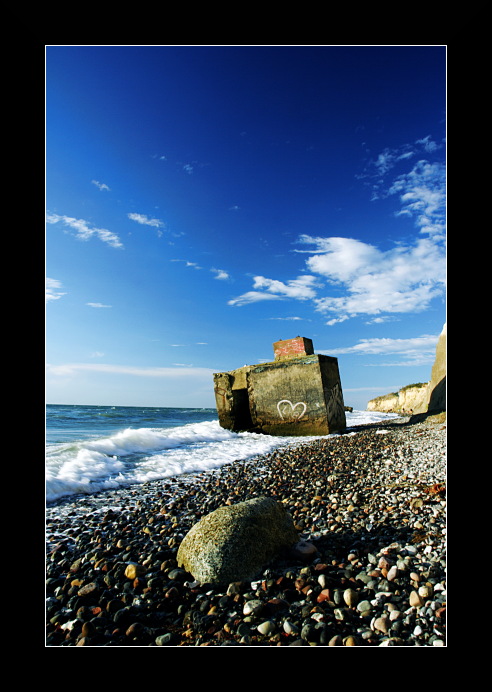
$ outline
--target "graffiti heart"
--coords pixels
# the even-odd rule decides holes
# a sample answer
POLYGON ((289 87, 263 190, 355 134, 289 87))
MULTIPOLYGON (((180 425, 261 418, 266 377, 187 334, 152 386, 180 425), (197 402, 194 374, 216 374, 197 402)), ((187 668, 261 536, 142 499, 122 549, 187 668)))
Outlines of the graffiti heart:
POLYGON ((289 418, 290 417, 296 420, 300 420, 306 411, 307 407, 306 403, 302 402, 298 402, 294 404, 288 400, 282 400, 278 402, 277 407, 278 412, 281 418, 284 419, 284 414, 290 414, 289 418), (295 410, 299 407, 302 407, 297 411, 295 410))

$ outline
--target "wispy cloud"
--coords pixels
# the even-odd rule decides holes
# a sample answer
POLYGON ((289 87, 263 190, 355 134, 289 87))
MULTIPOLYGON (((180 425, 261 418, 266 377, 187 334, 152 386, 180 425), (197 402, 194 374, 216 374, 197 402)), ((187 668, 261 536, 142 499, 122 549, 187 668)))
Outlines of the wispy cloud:
POLYGON ((110 308, 113 306, 95 302, 89 302, 85 304, 93 308, 110 308))
POLYGON ((48 212, 46 217, 47 223, 54 224, 61 223, 69 229, 75 232, 75 237, 84 241, 88 241, 94 237, 111 246, 117 248, 124 248, 117 234, 105 229, 95 227, 87 221, 82 219, 78 219, 64 215, 60 215, 48 212))
POLYGON ((47 374, 54 376, 65 377, 70 377, 75 376, 79 373, 84 372, 102 373, 120 375, 128 375, 140 377, 163 378, 198 377, 209 377, 214 374, 214 369, 186 367, 184 370, 182 367, 142 367, 106 364, 82 363, 71 363, 59 365, 47 364, 47 374))
POLYGON ((127 213, 128 218, 140 224, 152 227, 158 229, 157 234, 160 238, 162 235, 162 231, 161 229, 165 228, 165 224, 162 220, 155 218, 149 218, 146 214, 132 213, 127 213))
POLYGON ((326 295, 315 299, 316 310, 331 317, 330 324, 359 315, 377 315, 381 313, 403 313, 420 312, 428 308, 432 299, 443 295, 445 280, 445 255, 443 246, 427 238, 420 238, 412 245, 402 245, 386 251, 353 238, 314 238, 303 235, 302 242, 313 244, 315 254, 306 261, 309 270, 323 277, 332 285, 344 289, 344 295, 326 295))
POLYGON ((436 237, 443 237, 445 232, 445 194, 446 176, 444 163, 431 163, 421 159, 410 172, 398 176, 389 189, 389 194, 398 194, 403 208, 395 214, 412 216, 421 233, 436 237))
POLYGON ((289 317, 272 317, 268 318, 269 320, 288 321, 302 321, 306 318, 302 318, 297 316, 291 316, 289 317))
POLYGON ((92 179, 92 184, 96 185, 101 191, 108 190, 106 191, 110 191, 110 189, 108 185, 104 183, 100 183, 99 181, 93 180, 92 179))
POLYGON ((140 224, 158 228, 161 228, 165 226, 164 222, 159 219, 154 218, 150 218, 144 214, 134 213, 128 213, 128 218, 140 224))
MULTIPOLYGON (((425 355, 430 355, 435 356, 435 349, 440 335, 421 335, 423 336, 402 339, 384 338, 379 338, 361 339, 357 344, 353 346, 331 349, 325 353, 334 355, 349 354, 367 355, 368 354, 391 354, 416 355, 420 356, 425 355)), ((317 351, 324 354, 326 351, 317 351)))
POLYGON ((202 269, 202 268, 198 263, 187 260, 179 259, 172 259, 169 261, 174 262, 179 262, 184 263, 185 266, 191 268, 197 269, 197 270, 202 269))
POLYGON ((374 199, 393 196, 400 201, 394 216, 409 216, 418 230, 415 238, 384 250, 377 246, 352 237, 327 237, 302 234, 297 241, 298 247, 293 251, 312 255, 305 262, 306 275, 293 281, 283 282, 263 277, 254 277, 253 290, 229 301, 230 305, 241 306, 258 301, 286 299, 311 300, 315 309, 326 317, 328 325, 334 325, 360 315, 373 316, 373 320, 384 321, 391 315, 421 312, 429 308, 432 300, 444 296, 446 274, 445 251, 445 168, 442 162, 413 158, 419 154, 435 152, 443 146, 426 137, 414 144, 391 150, 387 149, 373 160, 372 173, 378 193, 374 199))
POLYGON ((231 278, 230 277, 229 273, 224 270, 212 268, 210 271, 216 274, 215 279, 220 280, 228 280, 231 278))
POLYGON ((268 300, 275 300, 290 299, 303 300, 312 299, 316 296, 315 288, 317 285, 317 281, 316 277, 308 275, 302 275, 295 279, 285 282, 271 279, 261 276, 254 277, 254 281, 253 288, 262 290, 253 290, 229 301, 228 304, 232 306, 240 306, 251 303, 268 300))
POLYGON ((412 160, 419 159, 423 156, 425 157, 430 154, 434 154, 444 147, 443 143, 435 142, 430 136, 426 136, 412 143, 393 148, 387 148, 377 155, 368 161, 363 172, 356 177, 365 181, 372 189, 372 200, 374 201, 387 196, 388 192, 387 177, 389 173, 398 175, 398 171, 412 160))
POLYGON ((59 280, 48 278, 46 278, 45 287, 45 292, 46 302, 49 302, 60 299, 64 295, 67 293, 57 290, 61 288, 62 284, 59 280))

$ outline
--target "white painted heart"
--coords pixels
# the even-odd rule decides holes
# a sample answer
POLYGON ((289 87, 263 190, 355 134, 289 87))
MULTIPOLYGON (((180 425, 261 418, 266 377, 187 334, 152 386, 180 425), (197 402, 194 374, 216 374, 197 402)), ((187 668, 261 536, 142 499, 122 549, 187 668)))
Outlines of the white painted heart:
POLYGON ((307 407, 306 403, 302 402, 298 402, 294 404, 288 400, 282 400, 278 402, 277 407, 278 412, 281 418, 284 419, 284 417, 280 408, 281 404, 289 404, 292 410, 293 415, 295 420, 299 420, 303 416, 306 411, 307 407), (294 410, 299 406, 303 407, 300 414, 294 415, 294 410))

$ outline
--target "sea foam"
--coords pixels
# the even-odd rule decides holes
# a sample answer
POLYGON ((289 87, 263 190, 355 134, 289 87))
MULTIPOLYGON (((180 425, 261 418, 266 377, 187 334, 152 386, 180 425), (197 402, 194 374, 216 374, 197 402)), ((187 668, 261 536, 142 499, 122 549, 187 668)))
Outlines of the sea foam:
MULTIPOLYGON (((105 436, 89 438, 67 443, 48 444, 46 463, 46 501, 52 502, 62 497, 124 487, 133 484, 211 470, 236 460, 244 460, 268 453, 283 445, 303 444, 317 437, 281 437, 245 432, 236 433, 222 428, 217 420, 190 423, 169 428, 126 428, 105 436)), ((347 424, 351 426, 380 421, 381 415, 368 412, 358 412, 354 414, 347 414, 347 424)))

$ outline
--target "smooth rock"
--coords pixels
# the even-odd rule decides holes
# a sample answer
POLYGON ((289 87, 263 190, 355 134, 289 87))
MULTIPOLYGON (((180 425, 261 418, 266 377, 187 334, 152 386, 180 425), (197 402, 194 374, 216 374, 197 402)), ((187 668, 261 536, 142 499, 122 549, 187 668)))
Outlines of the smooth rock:
POLYGON ((137 577, 146 574, 146 568, 136 563, 129 563, 125 570, 125 575, 128 579, 133 580, 137 577))
POLYGON ((290 621, 289 620, 285 620, 283 624, 283 628, 285 633, 290 634, 295 634, 299 633, 299 627, 290 621))
POLYGON ((373 629, 384 633, 387 634, 389 629, 388 624, 388 617, 386 616, 382 616, 376 618, 373 623, 373 629))
POLYGON ((293 546, 298 540, 298 534, 294 527, 293 521, 283 504, 270 497, 259 497, 233 505, 220 507, 200 520, 186 535, 180 545, 177 554, 177 563, 202 583, 220 584, 243 580, 252 580, 267 562, 293 546))
POLYGON ((423 601, 421 597, 417 591, 413 590, 410 594, 409 599, 410 606, 416 607, 419 608, 423 605, 423 601))
POLYGON ((349 607, 353 607, 357 604, 358 600, 358 596, 357 592, 353 589, 349 588, 345 590, 343 594, 343 598, 345 602, 349 607))
POLYGON ((251 599, 246 602, 243 607, 243 615, 256 615, 263 610, 264 606, 263 601, 255 599, 251 599))
POLYGON ((269 620, 266 621, 257 626, 257 630, 260 634, 268 636, 272 634, 276 631, 276 627, 275 623, 269 620))

